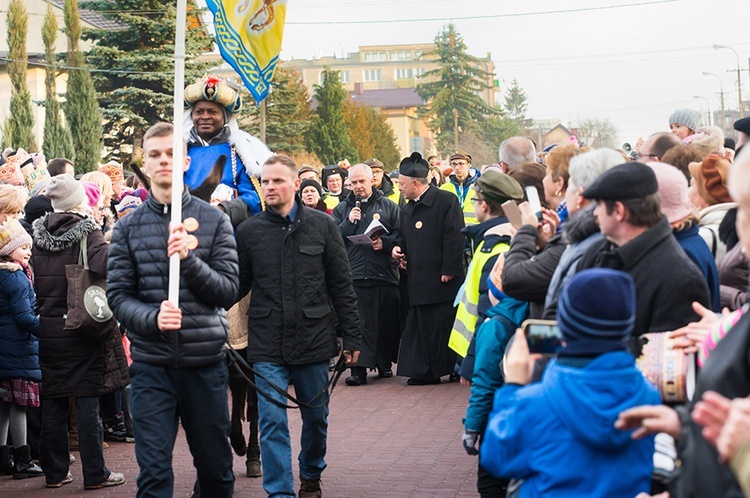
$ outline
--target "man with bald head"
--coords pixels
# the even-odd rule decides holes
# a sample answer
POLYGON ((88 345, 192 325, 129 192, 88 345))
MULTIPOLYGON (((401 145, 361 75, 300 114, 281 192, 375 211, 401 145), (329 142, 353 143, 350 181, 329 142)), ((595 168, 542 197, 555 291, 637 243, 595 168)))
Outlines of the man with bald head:
POLYGON ((392 362, 396 360, 396 352, 398 348, 399 308, 398 274, 389 251, 399 233, 399 206, 386 197, 382 191, 374 186, 374 176, 371 167, 365 164, 356 164, 348 171, 352 190, 346 198, 334 208, 332 216, 337 223, 344 239, 352 274, 355 292, 357 296, 360 321, 360 329, 363 339, 358 362, 351 366, 351 374, 345 381, 348 386, 359 386, 367 383, 367 369, 377 369, 379 378, 392 378, 392 362), (375 219, 382 224, 388 232, 371 237, 363 243, 354 242, 346 237, 363 234, 375 219))
POLYGON ((674 134, 670 132, 657 132, 648 137, 641 146, 639 151, 635 153, 636 160, 643 163, 650 161, 660 162, 665 153, 670 149, 683 142, 674 134))
POLYGON ((526 137, 514 136, 503 141, 499 147, 499 163, 504 173, 507 173, 513 170, 521 164, 528 162, 536 162, 536 150, 532 141, 526 137))

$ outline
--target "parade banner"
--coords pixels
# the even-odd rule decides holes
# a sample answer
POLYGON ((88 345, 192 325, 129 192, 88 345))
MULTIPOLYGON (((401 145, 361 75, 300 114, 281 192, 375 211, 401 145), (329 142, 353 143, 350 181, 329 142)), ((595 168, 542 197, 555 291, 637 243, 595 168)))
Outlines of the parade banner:
POLYGON ((287 0, 207 0, 207 5, 213 14, 217 43, 222 56, 237 72, 257 103, 261 102, 269 93, 271 82, 281 48, 287 5, 287 0))

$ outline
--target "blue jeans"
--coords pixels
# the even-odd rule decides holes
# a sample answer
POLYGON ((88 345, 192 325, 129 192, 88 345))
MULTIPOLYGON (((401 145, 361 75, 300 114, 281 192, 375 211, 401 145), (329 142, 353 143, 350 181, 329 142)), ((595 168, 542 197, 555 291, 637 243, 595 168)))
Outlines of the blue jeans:
MULTIPOLYGON (((48 484, 60 483, 66 476, 69 470, 70 462, 68 433, 69 397, 44 399, 42 406, 42 416, 40 462, 48 484)), ((110 472, 105 465, 102 446, 103 438, 103 430, 99 414, 99 396, 94 397, 79 397, 75 398, 79 448, 85 486, 94 486, 109 478, 110 472)))
MULTIPOLYGON (((295 497, 294 482, 292 467, 290 437, 286 409, 276 406, 259 393, 258 398, 261 457, 263 464, 263 487, 270 497, 295 497)), ((329 398, 327 392, 310 403, 315 408, 300 408, 302 421, 301 450, 298 458, 301 477, 310 480, 319 479, 326 466, 324 458, 326 452, 328 405, 329 398)), ((254 362, 254 369, 261 375, 277 386, 285 388, 293 377, 296 398, 302 402, 310 402, 328 383, 328 361, 303 365, 286 365, 263 362, 254 362)), ((272 389, 266 381, 256 376, 257 388, 281 403, 286 403, 287 399, 272 389)))
POLYGON ((137 480, 138 497, 173 497, 174 477, 172 466, 172 453, 178 429, 178 420, 181 420, 197 472, 202 495, 208 497, 229 497, 233 496, 234 480, 232 469, 232 455, 228 437, 230 428, 227 389, 227 368, 224 361, 207 367, 189 368, 177 368, 154 365, 136 361, 130 366, 131 388, 131 409, 136 442, 135 451, 140 470, 137 480))

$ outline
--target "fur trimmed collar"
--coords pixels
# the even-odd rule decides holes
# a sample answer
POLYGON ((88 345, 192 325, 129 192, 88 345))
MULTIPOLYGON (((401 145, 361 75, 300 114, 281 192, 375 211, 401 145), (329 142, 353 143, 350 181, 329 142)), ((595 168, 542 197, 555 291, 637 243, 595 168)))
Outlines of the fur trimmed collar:
POLYGON ((95 231, 101 229, 93 218, 79 216, 74 214, 62 213, 63 219, 59 219, 61 213, 48 213, 44 216, 36 220, 33 224, 33 238, 35 247, 52 252, 60 252, 80 242, 83 237, 95 231), (66 230, 59 232, 53 229, 50 233, 49 221, 51 216, 55 217, 55 225, 61 228, 64 224, 69 226, 66 230))
MULTIPOLYGON (((257 138, 244 131, 240 130, 236 118, 232 116, 226 125, 230 132, 228 138, 228 142, 235 147, 238 154, 249 177, 260 177, 262 165, 272 154, 266 145, 257 138)), ((183 125, 183 135, 186 142, 190 140, 190 132, 193 127, 190 108, 185 111, 183 125)), ((228 157, 228 163, 232 160, 228 157)))
POLYGON ((23 268, 20 264, 15 262, 1 261, 0 264, 0 270, 7 270, 11 272, 20 271, 24 270, 23 269, 23 268))

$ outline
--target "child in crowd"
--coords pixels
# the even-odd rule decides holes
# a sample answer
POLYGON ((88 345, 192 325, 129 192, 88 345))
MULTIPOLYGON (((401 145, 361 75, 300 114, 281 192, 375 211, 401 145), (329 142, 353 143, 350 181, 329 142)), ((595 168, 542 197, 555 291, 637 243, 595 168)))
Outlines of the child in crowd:
POLYGON ((670 129, 680 140, 684 141, 690 136, 695 134, 696 130, 700 127, 701 115, 698 111, 686 108, 680 108, 673 112, 669 119, 669 125, 670 129))
POLYGON ((43 470, 33 463, 27 437, 26 411, 29 406, 36 407, 40 406, 39 384, 41 377, 38 354, 38 341, 39 319, 36 312, 36 301, 32 283, 32 276, 28 263, 31 256, 32 239, 17 219, 9 218, 0 228, 0 388, 8 392, 0 399, 0 472, 13 475, 13 479, 20 479, 43 476, 43 470), (13 447, 8 445, 9 428, 12 439, 13 447))

